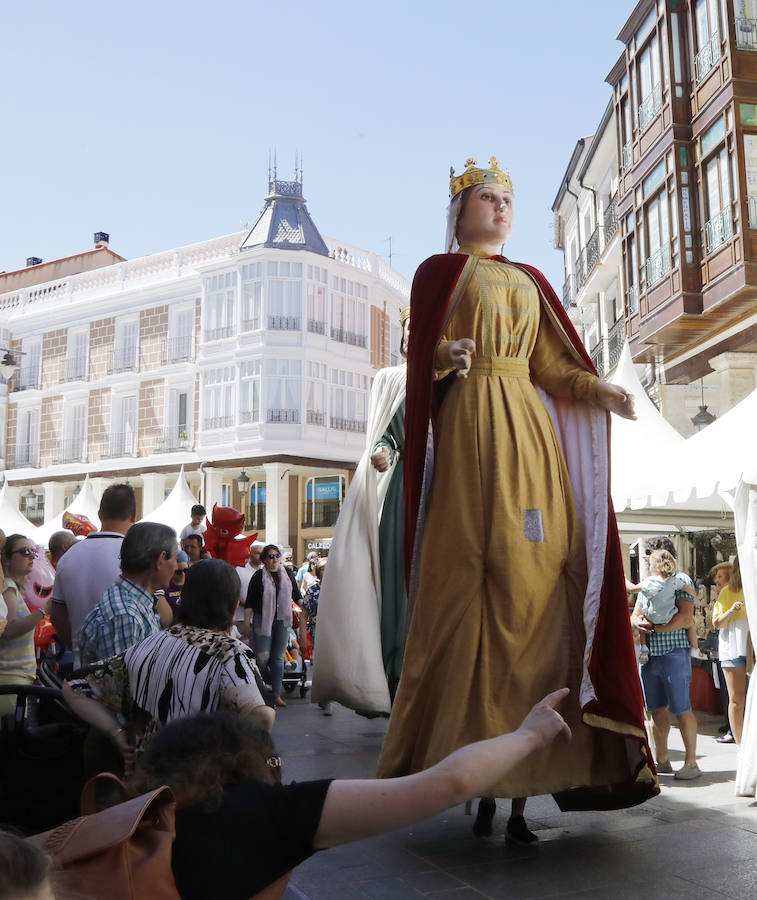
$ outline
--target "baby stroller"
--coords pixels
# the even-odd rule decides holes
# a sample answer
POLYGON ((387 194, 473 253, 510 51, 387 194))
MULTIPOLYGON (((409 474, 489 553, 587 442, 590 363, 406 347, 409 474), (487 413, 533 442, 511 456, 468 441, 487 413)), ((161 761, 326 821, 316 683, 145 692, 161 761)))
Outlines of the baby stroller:
POLYGON ((299 684, 299 693, 301 698, 305 697, 310 687, 307 677, 307 665, 300 647, 297 637, 302 609, 293 600, 292 604, 293 616, 293 624, 290 630, 288 645, 286 649, 282 684, 286 693, 292 693, 299 684))

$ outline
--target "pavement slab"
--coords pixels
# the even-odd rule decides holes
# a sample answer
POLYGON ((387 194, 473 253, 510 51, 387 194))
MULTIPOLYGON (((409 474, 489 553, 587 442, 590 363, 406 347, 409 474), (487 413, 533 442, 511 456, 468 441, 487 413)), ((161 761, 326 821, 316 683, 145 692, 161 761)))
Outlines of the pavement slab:
MULTIPOLYGON (((661 776, 662 795, 632 810, 561 813, 551 797, 529 798, 526 814, 529 825, 539 837, 538 845, 522 848, 505 847, 503 840, 510 801, 498 800, 492 837, 477 839, 472 833, 473 818, 461 806, 408 828, 318 853, 295 869, 284 900, 336 900, 340 898, 472 900, 487 898, 526 900, 567 897, 577 900, 723 900, 753 900, 757 895, 757 803, 754 798, 738 798, 733 793, 738 748, 714 741, 721 718, 699 713, 698 762, 704 773, 701 778, 687 783, 661 776)), ((278 714, 273 736, 283 761, 285 781, 325 778, 372 778, 387 725, 386 719, 366 719, 334 703, 332 717, 327 717, 307 699, 292 697, 278 714)), ((672 728, 670 757, 675 770, 683 763, 683 746, 677 729, 672 728)))

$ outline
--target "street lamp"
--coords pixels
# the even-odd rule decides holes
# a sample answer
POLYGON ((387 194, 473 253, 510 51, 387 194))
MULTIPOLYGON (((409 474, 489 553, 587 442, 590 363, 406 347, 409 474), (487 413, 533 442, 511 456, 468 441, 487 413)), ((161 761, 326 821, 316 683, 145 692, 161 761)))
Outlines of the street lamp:
POLYGON ((717 417, 708 411, 707 406, 704 402, 703 387, 703 379, 700 379, 701 393, 701 403, 699 407, 699 412, 691 418, 692 423, 695 427, 697 431, 699 431, 712 423, 717 417))
POLYGON ((15 371, 19 366, 12 352, 6 348, 0 348, 0 352, 5 351, 0 362, 0 373, 7 382, 15 371))
POLYGON ((244 517, 245 527, 247 527, 247 520, 248 512, 246 508, 246 500, 248 492, 250 480, 243 469, 236 480, 237 487, 242 503, 242 510, 244 517))

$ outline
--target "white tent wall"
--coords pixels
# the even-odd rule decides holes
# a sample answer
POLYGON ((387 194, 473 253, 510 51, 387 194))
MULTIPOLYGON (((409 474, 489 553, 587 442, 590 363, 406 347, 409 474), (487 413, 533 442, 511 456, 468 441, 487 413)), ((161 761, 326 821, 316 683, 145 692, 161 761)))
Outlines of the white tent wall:
POLYGON ((85 515, 98 530, 100 526, 100 520, 98 514, 99 504, 88 475, 87 475, 79 493, 64 511, 36 528, 30 537, 41 546, 47 546, 49 539, 56 531, 63 530, 63 515, 68 512, 74 515, 85 515))
POLYGON ((20 512, 6 481, 0 491, 0 527, 7 536, 11 534, 20 534, 32 538, 36 529, 35 525, 20 512))
POLYGON ((191 515, 191 509, 198 501, 191 491, 188 484, 182 467, 172 490, 163 502, 148 515, 143 516, 140 522, 148 521, 164 524, 174 529, 178 535, 184 526, 190 523, 191 515))

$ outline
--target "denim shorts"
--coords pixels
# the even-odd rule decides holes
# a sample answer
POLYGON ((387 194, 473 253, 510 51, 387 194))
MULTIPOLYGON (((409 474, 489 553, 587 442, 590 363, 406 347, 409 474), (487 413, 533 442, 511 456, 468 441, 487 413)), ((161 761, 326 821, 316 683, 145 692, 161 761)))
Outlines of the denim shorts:
POLYGON ((746 667, 746 656, 741 656, 731 659, 720 660, 720 664, 721 668, 729 668, 746 667))
POLYGON ((646 707, 649 712, 663 708, 667 708, 676 716, 691 710, 690 695, 689 691, 691 679, 691 663, 690 650, 683 648, 677 648, 663 655, 651 657, 641 668, 641 678, 646 707))

